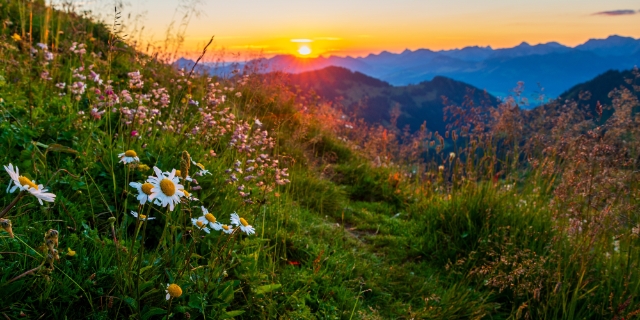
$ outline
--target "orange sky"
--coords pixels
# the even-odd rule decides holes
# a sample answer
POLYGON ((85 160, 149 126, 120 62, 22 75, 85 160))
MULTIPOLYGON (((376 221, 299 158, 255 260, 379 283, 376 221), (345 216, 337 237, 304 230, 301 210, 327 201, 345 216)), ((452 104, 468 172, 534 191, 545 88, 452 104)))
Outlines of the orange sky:
POLYGON ((256 54, 260 52, 268 56, 281 53, 295 54, 303 44, 311 49, 310 56, 327 55, 360 56, 385 50, 395 52, 410 49, 428 48, 434 50, 449 49, 477 45, 497 48, 514 46, 524 41, 534 44, 555 41, 572 47, 592 38, 604 38, 613 34, 640 38, 640 3, 636 0, 538 0, 534 1, 506 0, 474 1, 462 0, 436 1, 432 0, 396 0, 392 1, 372 0, 311 0, 295 1, 273 0, 236 0, 230 1, 198 0, 136 0, 125 9, 140 16, 139 23, 145 26, 144 39, 158 42, 164 39, 167 28, 172 20, 179 22, 187 7, 194 7, 200 16, 191 18, 186 30, 185 48, 191 52, 198 52, 211 36, 215 36, 214 46, 231 53, 256 54), (291 39, 310 39, 308 43, 292 42, 291 39), (180 12, 175 13, 180 4, 186 4, 180 12), (618 10, 631 10, 625 14, 618 10))

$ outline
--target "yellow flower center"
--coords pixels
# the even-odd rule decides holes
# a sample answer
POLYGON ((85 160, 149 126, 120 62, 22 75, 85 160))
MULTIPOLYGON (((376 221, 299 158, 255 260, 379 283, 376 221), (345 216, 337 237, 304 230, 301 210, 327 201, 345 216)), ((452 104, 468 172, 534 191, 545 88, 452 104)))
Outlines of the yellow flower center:
POLYGON ((124 155, 127 157, 137 157, 137 153, 133 150, 128 150, 126 151, 125 151, 124 155))
POLYGON ((68 248, 68 252, 67 255, 71 257, 75 256, 76 255, 76 251, 75 251, 70 248, 68 248))
POLYGON ((206 219, 212 223, 215 223, 216 221, 216 219, 214 215, 210 213, 207 213, 205 216, 206 219))
POLYGON ((176 284, 170 284, 167 289, 168 294, 173 298, 177 298, 181 296, 182 294, 182 289, 176 284))
POLYGON ((175 172, 175 176, 178 177, 182 176, 181 175, 181 170, 176 170, 175 172))
POLYGON ((187 198, 190 197, 190 193, 189 193, 185 190, 181 190, 187 198))
POLYGON ((165 195, 170 197, 174 195, 176 191, 175 185, 173 181, 166 178, 160 181, 160 186, 161 190, 165 195))
POLYGON ((146 220, 147 218, 147 216, 142 214, 139 214, 139 219, 142 220, 146 220))
POLYGON ((35 189, 38 190, 38 186, 35 184, 29 179, 23 176, 19 176, 18 180, 22 186, 26 186, 25 185, 35 189))
POLYGON ((200 169, 205 170, 205 166, 204 165, 200 163, 196 163, 196 167, 197 165, 200 169))
POLYGON ((246 227, 249 225, 247 221, 243 218, 241 218, 239 219, 242 225, 246 227))
POLYGON ((147 182, 148 183, 144 183, 141 187, 142 192, 146 194, 146 195, 150 195, 152 194, 151 189, 152 191, 153 186, 152 184, 147 182))
POLYGON ((222 225, 222 227, 224 230, 228 230, 231 228, 227 225, 222 225))
POLYGON ((198 220, 197 222, 196 220, 196 225, 200 228, 202 228, 200 229, 204 228, 204 223, 202 221, 198 220))

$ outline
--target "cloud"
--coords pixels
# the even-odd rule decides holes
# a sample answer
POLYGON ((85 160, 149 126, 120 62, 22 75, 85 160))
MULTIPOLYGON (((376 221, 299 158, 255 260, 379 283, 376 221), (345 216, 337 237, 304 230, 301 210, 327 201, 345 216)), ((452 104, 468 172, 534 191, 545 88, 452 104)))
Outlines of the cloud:
POLYGON ((292 39, 289 41, 296 43, 309 43, 314 41, 310 39, 309 39, 292 39))
POLYGON ((615 10, 611 11, 606 11, 598 12, 591 15, 617 16, 630 15, 632 15, 636 14, 636 11, 632 10, 615 10))

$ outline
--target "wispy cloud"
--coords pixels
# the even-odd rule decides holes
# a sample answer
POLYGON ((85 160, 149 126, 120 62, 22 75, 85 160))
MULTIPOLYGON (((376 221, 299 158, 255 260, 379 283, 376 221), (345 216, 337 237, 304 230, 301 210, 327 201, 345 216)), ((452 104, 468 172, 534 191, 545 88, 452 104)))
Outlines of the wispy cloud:
POLYGON ((289 41, 296 43, 309 43, 314 41, 310 39, 309 39, 292 39, 289 41))
POLYGON ((612 11, 606 11, 598 12, 591 15, 617 16, 630 15, 632 15, 636 14, 636 10, 614 10, 612 11))

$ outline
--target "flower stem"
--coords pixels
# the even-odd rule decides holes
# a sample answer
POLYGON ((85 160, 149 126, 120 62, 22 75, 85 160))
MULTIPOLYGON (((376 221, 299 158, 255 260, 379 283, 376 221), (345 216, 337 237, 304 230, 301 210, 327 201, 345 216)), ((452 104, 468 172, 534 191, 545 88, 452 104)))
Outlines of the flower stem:
POLYGON ((14 199, 11 203, 0 212, 0 218, 3 218, 9 211, 12 207, 14 207, 24 194, 24 191, 20 191, 18 195, 14 199))

